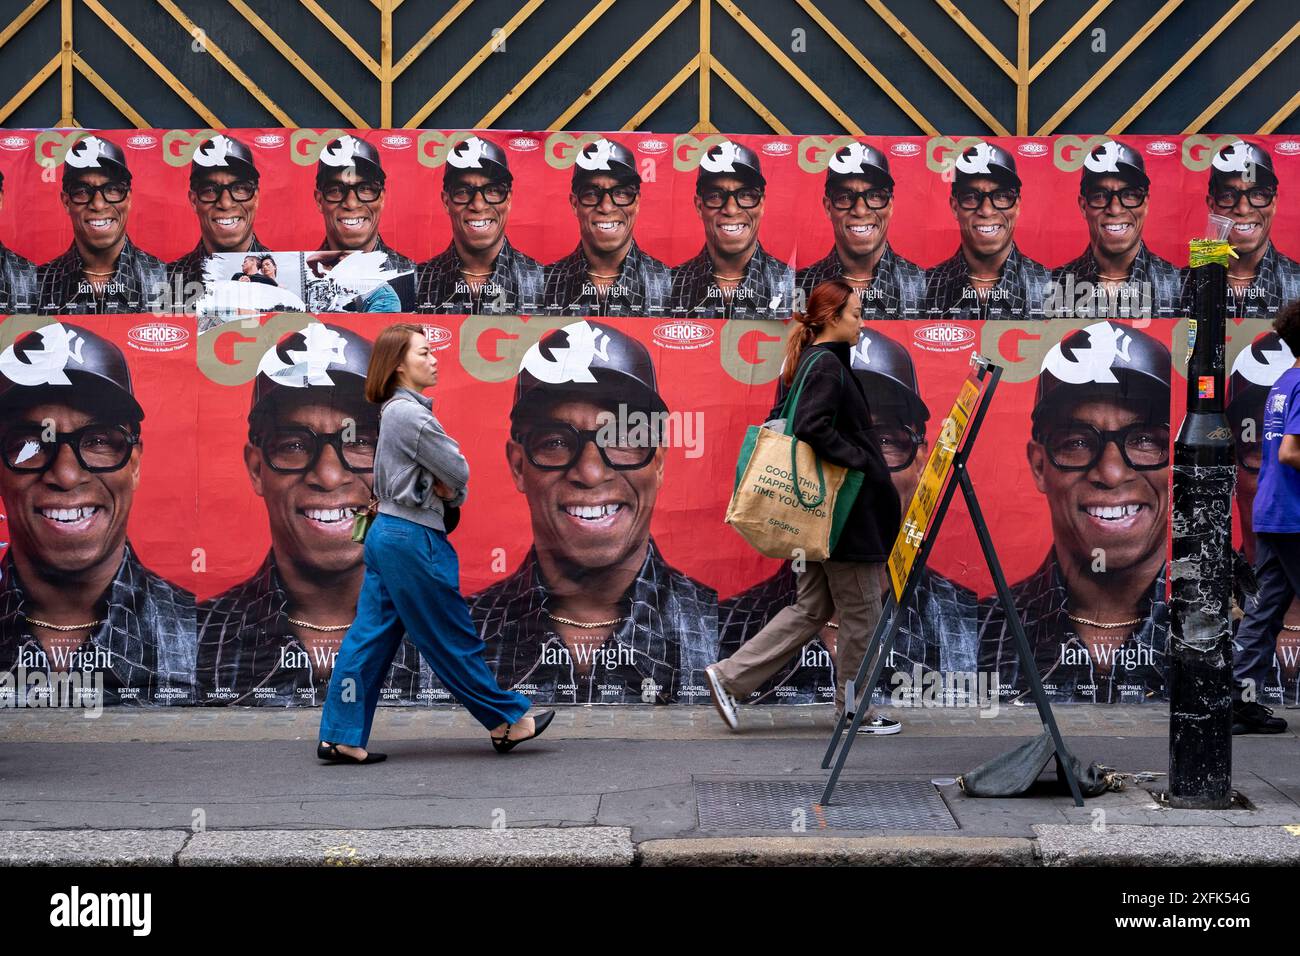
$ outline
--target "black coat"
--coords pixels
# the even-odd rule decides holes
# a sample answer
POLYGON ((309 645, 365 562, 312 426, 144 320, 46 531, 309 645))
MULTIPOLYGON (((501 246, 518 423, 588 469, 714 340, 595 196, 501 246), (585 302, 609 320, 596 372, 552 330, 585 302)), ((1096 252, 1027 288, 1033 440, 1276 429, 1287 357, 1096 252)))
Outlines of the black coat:
MULTIPOLYGON (((871 434, 873 422, 865 392, 850 368, 850 344, 836 341, 807 347, 801 356, 794 379, 798 378, 799 371, 819 352, 829 352, 834 359, 822 357, 808 371, 790 430, 796 438, 809 444, 820 459, 864 472, 864 482, 830 558, 835 561, 885 562, 901 526, 901 512, 898 497, 879 446, 871 434)), ((780 418, 787 389, 782 379, 777 403, 768 417, 780 418)))

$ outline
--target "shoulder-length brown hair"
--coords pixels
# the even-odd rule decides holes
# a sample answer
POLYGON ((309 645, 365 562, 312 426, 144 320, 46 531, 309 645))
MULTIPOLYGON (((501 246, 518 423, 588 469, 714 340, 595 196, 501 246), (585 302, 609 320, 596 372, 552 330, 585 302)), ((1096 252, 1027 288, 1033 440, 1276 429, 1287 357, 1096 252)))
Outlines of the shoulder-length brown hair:
POLYGON ((368 401, 377 404, 382 404, 391 398, 397 386, 396 373, 410 346, 412 334, 425 335, 423 327, 412 323, 397 323, 384 328, 379 334, 372 347, 365 385, 365 396, 368 401))
POLYGON ((796 312, 790 324, 789 335, 786 345, 782 378, 787 386, 791 385, 798 364, 803 352, 825 328, 827 324, 834 324, 850 296, 856 294, 852 286, 841 279, 833 279, 821 283, 814 288, 809 298, 806 310, 802 313, 796 312))

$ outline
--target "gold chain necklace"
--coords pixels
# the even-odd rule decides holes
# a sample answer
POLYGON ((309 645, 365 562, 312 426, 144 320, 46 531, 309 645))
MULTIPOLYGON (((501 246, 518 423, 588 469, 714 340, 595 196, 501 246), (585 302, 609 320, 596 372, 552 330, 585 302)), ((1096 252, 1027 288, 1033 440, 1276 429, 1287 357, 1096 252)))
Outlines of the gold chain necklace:
POLYGON ((728 276, 713 272, 712 276, 715 280, 732 281, 738 281, 744 278, 743 274, 735 276, 728 276))
POLYGON ((67 632, 92 629, 103 623, 103 620, 96 620, 85 624, 69 625, 58 625, 51 623, 42 621, 25 615, 24 619, 27 623, 52 630, 62 632, 67 632))
POLYGON ((594 622, 582 622, 562 617, 548 612, 547 616, 553 621, 559 623, 584 629, 593 629, 614 626, 620 623, 624 619, 620 617, 608 621, 594 622))
POLYGON ((462 268, 460 271, 463 276, 480 278, 490 276, 494 274, 490 271, 486 272, 472 272, 462 268))
POLYGON ((1110 623, 1104 623, 1093 621, 1088 619, 1067 614, 1069 620, 1075 623, 1082 624, 1102 629, 1114 629, 1135 626, 1141 623, 1144 619, 1141 618, 1129 621, 1110 623))
POLYGON ((290 623, 301 627, 320 632, 334 632, 346 630, 352 625, 350 624, 324 626, 318 625, 302 620, 298 620, 291 618, 286 618, 290 623))
POLYGON ((600 274, 588 269, 587 273, 591 278, 606 279, 614 279, 618 278, 619 273, 611 274, 600 274))

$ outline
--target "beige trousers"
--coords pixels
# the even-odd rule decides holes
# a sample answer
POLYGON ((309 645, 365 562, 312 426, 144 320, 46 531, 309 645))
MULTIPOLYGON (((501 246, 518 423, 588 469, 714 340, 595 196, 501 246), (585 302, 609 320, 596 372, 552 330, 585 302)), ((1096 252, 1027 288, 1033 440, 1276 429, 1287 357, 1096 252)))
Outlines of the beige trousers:
POLYGON ((725 688, 740 703, 778 671, 813 638, 836 609, 839 613, 839 631, 836 643, 836 713, 843 713, 846 681, 856 676, 882 611, 880 589, 883 566, 879 563, 828 561, 808 563, 806 569, 797 576, 797 594, 795 603, 783 609, 733 655, 714 666, 725 688))

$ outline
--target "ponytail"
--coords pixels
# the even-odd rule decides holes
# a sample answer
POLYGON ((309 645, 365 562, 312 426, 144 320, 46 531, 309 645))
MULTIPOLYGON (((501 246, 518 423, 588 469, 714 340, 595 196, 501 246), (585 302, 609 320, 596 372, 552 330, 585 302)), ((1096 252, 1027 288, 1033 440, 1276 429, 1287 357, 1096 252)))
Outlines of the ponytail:
POLYGON ((850 296, 856 294, 852 286, 841 279, 831 279, 816 286, 809 297, 806 312, 794 312, 785 349, 782 378, 787 388, 792 384, 795 372, 804 352, 825 329, 827 325, 836 322, 850 296))

